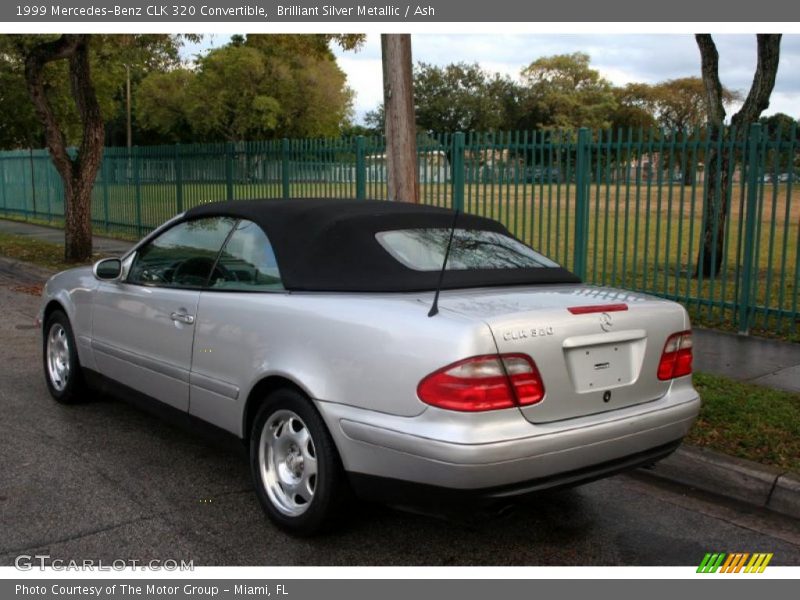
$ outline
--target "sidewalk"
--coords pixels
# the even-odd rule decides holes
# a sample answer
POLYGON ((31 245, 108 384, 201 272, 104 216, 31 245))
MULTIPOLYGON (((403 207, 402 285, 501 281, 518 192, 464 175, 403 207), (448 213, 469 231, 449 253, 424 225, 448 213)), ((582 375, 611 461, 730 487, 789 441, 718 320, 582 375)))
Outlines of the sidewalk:
MULTIPOLYGON (((11 220, 7 220, 0 218, 0 233, 20 235, 26 236, 48 242, 62 244, 64 243, 64 232, 62 228, 49 227, 11 220)), ((133 244, 127 241, 98 236, 93 236, 93 248, 95 252, 112 255, 120 255, 127 251, 133 244)))
POLYGON ((694 328, 693 332, 694 350, 693 370, 727 377, 767 387, 800 393, 800 344, 742 335, 709 329, 694 328))

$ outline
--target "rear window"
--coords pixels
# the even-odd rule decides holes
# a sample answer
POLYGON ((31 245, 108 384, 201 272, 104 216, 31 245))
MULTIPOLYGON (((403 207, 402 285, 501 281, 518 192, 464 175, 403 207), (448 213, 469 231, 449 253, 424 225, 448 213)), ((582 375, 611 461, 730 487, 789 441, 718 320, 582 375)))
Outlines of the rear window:
MULTIPOLYGON (((446 268, 455 271, 462 270, 534 268, 547 267, 559 267, 556 263, 515 239, 498 232, 482 230, 456 229, 446 268)), ((446 228, 420 228, 378 232, 375 236, 380 245, 394 258, 406 267, 419 271, 436 271, 441 270, 451 230, 446 228)))

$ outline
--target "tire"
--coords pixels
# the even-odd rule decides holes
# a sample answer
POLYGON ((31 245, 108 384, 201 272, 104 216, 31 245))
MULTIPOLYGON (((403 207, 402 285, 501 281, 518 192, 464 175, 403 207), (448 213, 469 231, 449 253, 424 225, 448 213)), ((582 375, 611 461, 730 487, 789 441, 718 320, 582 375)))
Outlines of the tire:
POLYGON ((291 389, 280 389, 271 393, 259 409, 252 427, 250 439, 250 455, 251 469, 258 498, 267 516, 284 531, 299 535, 311 535, 329 527, 340 513, 346 492, 345 478, 338 453, 323 420, 309 399, 298 391, 291 389))
POLYGON ((43 363, 45 379, 51 396, 57 401, 64 404, 71 404, 85 400, 86 386, 82 375, 74 337, 68 318, 62 310, 56 310, 47 317, 43 330, 43 363))

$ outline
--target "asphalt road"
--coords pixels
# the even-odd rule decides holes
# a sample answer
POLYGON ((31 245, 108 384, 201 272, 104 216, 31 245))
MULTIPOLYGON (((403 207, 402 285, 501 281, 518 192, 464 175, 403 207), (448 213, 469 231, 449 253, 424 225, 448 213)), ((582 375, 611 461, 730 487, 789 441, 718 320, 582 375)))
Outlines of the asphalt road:
POLYGON ((477 513, 455 506, 442 507, 437 515, 411 513, 381 506, 359 506, 335 532, 313 539, 295 539, 277 530, 264 517, 252 491, 246 457, 236 446, 168 423, 113 398, 99 397, 79 406, 60 406, 49 398, 41 373, 39 331, 31 327, 39 300, 24 287, 37 281, 18 272, 12 275, 0 263, 0 565, 10 565, 19 554, 48 554, 54 559, 193 560, 195 565, 697 565, 707 551, 774 552, 773 565, 800 565, 800 529, 798 521, 636 475, 619 476, 574 489, 547 494, 526 505, 499 514, 477 513))

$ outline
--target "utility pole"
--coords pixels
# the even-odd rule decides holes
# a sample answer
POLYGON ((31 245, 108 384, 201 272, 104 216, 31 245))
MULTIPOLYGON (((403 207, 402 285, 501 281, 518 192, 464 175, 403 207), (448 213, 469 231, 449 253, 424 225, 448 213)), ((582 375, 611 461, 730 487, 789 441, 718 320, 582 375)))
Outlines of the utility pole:
POLYGON ((381 34, 384 93, 387 181, 388 200, 419 203, 419 190, 416 147, 416 131, 413 92, 411 41, 411 34, 381 34))

